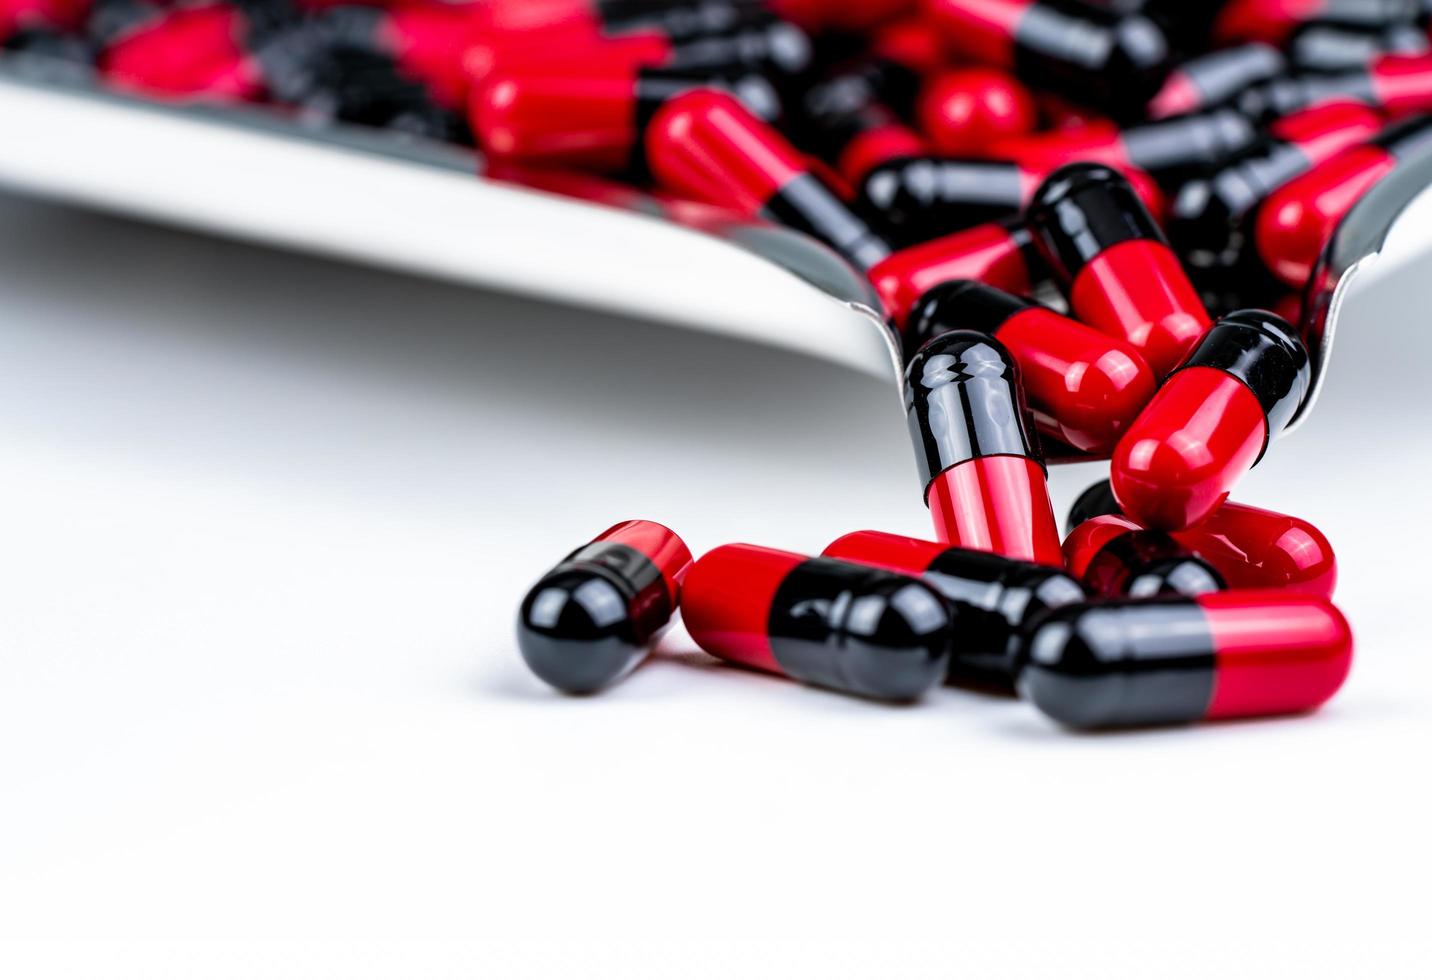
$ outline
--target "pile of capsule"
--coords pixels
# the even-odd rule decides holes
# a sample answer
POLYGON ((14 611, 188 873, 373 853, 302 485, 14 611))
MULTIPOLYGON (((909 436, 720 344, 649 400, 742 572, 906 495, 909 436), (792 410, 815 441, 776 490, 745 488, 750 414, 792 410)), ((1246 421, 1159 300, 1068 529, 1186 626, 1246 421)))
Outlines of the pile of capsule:
POLYGON ((309 123, 356 122, 479 147, 489 174, 607 202, 784 224, 818 240, 865 275, 906 358, 905 404, 932 527, 930 542, 865 531, 840 538, 816 559, 741 544, 719 548, 697 561, 670 530, 646 521, 619 525, 574 553, 534 587, 521 607, 519 645, 531 669, 561 690, 589 693, 615 682, 641 661, 678 610, 699 646, 725 660, 869 698, 909 701, 943 680, 1018 691, 1053 718, 1081 728, 1304 712, 1331 697, 1348 673, 1352 644, 1346 621, 1330 603, 1335 563, 1326 539, 1307 522, 1227 501, 1232 488, 1309 404, 1313 371, 1301 332, 1303 295, 1338 224, 1373 186, 1432 141, 1432 0, 478 0, 469 4, 416 0, 350 5, 314 0, 0 0, 0 41, 23 72, 69 71, 132 94, 170 101, 267 104, 309 123), (1045 483, 1048 462, 1109 457, 1111 478, 1081 498, 1062 541, 1045 483))

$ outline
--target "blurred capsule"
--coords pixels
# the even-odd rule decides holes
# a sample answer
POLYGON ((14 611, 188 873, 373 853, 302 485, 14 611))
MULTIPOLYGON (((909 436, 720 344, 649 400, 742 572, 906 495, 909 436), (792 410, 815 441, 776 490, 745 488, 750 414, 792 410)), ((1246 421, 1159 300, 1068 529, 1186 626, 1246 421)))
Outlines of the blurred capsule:
POLYGON ((1146 111, 1148 118, 1158 120, 1205 111, 1227 103, 1249 86, 1281 76, 1287 70, 1287 62, 1278 49, 1264 43, 1251 43, 1232 48, 1212 51, 1181 63, 1168 77, 1163 86, 1150 102, 1146 111))
POLYGON ((1019 81, 1007 72, 991 68, 970 67, 943 72, 929 81, 918 100, 916 116, 920 129, 936 152, 950 156, 983 156, 997 142, 1033 132, 1038 123, 1038 110, 1032 95, 1019 81))
POLYGON ((1298 30, 1315 23, 1332 24, 1373 32, 1395 24, 1411 22, 1417 15, 1419 0, 1229 0, 1221 5, 1214 27, 1215 39, 1224 44, 1243 41, 1258 41, 1282 47, 1298 30))
POLYGON ((1298 32, 1289 46, 1289 56, 1294 68, 1304 72, 1340 72, 1358 69, 1387 53, 1426 55, 1432 50, 1426 31, 1410 23, 1397 25, 1375 33, 1368 33, 1340 28, 1332 25, 1316 24, 1298 32))
POLYGON ((1335 100, 1357 100, 1390 115, 1399 116, 1432 110, 1432 56, 1420 55, 1386 54, 1378 57, 1365 67, 1333 74, 1306 74, 1275 79, 1247 90, 1235 101, 1238 109, 1254 121, 1265 124, 1304 108, 1335 100))

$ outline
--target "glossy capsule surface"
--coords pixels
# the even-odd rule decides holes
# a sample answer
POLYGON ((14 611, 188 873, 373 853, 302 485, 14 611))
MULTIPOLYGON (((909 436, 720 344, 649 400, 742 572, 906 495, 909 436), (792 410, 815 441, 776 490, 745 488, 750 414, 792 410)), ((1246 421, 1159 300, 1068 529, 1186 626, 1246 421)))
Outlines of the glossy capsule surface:
POLYGON ((614 0, 485 0, 474 9, 477 21, 485 31, 518 33, 580 30, 611 36, 634 31, 655 31, 676 39, 720 33, 739 26, 761 13, 761 5, 750 0, 704 0, 700 3, 631 3, 614 0))
POLYGON ((1038 190, 1026 215, 1036 244, 1068 296, 1075 318, 1134 345, 1160 379, 1172 371, 1209 329, 1212 321, 1183 267, 1158 226, 1126 178, 1110 167, 1094 164, 1072 164, 1054 173, 1038 190))
POLYGON ((843 536, 825 549, 822 555, 919 577, 941 594, 954 610, 955 622, 949 672, 950 681, 1013 690, 1015 660, 1024 628, 1048 611, 1087 600, 1087 593, 1074 579, 1061 570, 973 550, 876 531, 862 531, 843 536))
POLYGON ((1228 585, 1212 563, 1192 552, 1167 533, 1148 530, 1122 516, 1105 515, 1091 519, 1077 527, 1064 543, 1066 564, 1071 574, 1080 579, 1094 594, 1105 597, 1147 598, 1162 595, 1195 596, 1224 589, 1228 585))
POLYGON ((1171 62, 1171 49, 1163 30, 1152 20, 1138 13, 1124 13, 1072 0, 930 0, 924 6, 932 24, 941 31, 953 51, 971 59, 1013 70, 1016 76, 1074 99, 1125 114, 1137 114, 1160 87, 1171 62))
POLYGON ((1214 109, 1209 112, 1144 123, 1120 129, 1104 125, 1090 125, 1007 140, 993 146, 995 155, 1019 161, 1024 167, 1049 172, 1072 162, 1101 163, 1121 170, 1138 169, 1164 181, 1175 181, 1221 165, 1256 144, 1259 132, 1247 117, 1235 109, 1214 109))
POLYGON ((1263 266, 1286 285, 1300 287, 1307 282, 1323 250, 1343 219, 1370 189, 1395 170, 1405 160, 1422 157, 1432 151, 1432 116, 1420 116, 1389 127, 1368 143, 1346 149, 1281 187, 1265 201, 1260 210, 1254 230, 1255 249, 1263 266))
POLYGON ((520 608, 517 632, 519 648, 528 667, 541 679, 561 691, 576 694, 593 693, 620 680, 643 661, 676 610, 680 588, 693 562, 689 549, 679 537, 662 525, 648 521, 627 521, 609 529, 554 567, 528 592, 520 608))
POLYGON ((1256 122, 1266 124, 1296 111, 1333 100, 1356 100, 1372 106, 1394 118, 1420 112, 1432 111, 1432 56, 1390 53, 1378 56, 1369 63, 1354 70, 1327 74, 1305 73, 1277 78, 1249 88, 1238 97, 1236 104, 1240 111, 1256 122))
POLYGON ((937 540, 947 544, 1062 568, 1063 558, 1044 471, 1013 356, 999 341, 975 331, 953 331, 931 339, 913 356, 906 371, 905 404, 927 506, 931 512, 937 540))
POLYGON ((1221 41, 1258 41, 1281 46, 1301 29, 1312 24, 1330 24, 1373 31, 1401 22, 1411 22, 1418 13, 1418 0, 1228 0, 1219 10, 1214 26, 1214 37, 1221 41))
POLYGON ((997 338, 1017 362, 1028 402, 1038 429, 1078 450, 1091 453, 1108 453, 1154 393, 1157 385, 1149 366, 1132 346, 1061 315, 1048 308, 979 282, 958 281, 935 287, 918 302, 907 326, 907 349, 916 350, 935 337, 958 329, 975 330, 997 338))
POLYGON ((1287 61, 1277 47, 1257 42, 1210 52, 1184 62, 1172 71, 1145 111, 1149 119, 1158 120, 1199 112, 1222 105, 1231 100, 1247 87, 1282 75, 1287 69, 1287 61))
POLYGON ((1306 350, 1293 328, 1275 314, 1248 309, 1223 317, 1182 366, 1161 388, 1118 444, 1111 465, 1111 485, 1123 512, 1146 526, 1162 530, 1181 530, 1204 520, 1223 504, 1236 481, 1261 458, 1271 439, 1284 430, 1304 404, 1311 387, 1311 374, 1306 350))
POLYGON ((995 143, 1032 132, 1038 124, 1038 110, 1034 98, 1021 82, 1008 72, 992 68, 968 67, 943 72, 928 82, 920 96, 915 110, 920 129, 926 136, 935 152, 950 156, 982 156, 995 143))
POLYGON ((1425 30, 1411 23, 1402 23, 1375 33, 1370 33, 1331 25, 1315 24, 1299 31, 1288 46, 1290 60, 1297 70, 1303 72, 1334 72, 1356 70, 1387 53, 1422 55, 1429 53, 1429 39, 1425 30))
POLYGON ((829 186, 813 173, 808 159, 784 137, 731 95, 703 88, 674 98, 659 110, 649 126, 646 139, 647 162, 658 182, 675 192, 745 214, 765 217, 819 238, 861 269, 870 269, 891 255, 890 246, 829 186))
MULTIPOLYGON (((1337 559, 1328 537, 1309 521, 1269 510, 1227 501, 1198 525, 1171 533, 1181 545, 1210 562, 1232 589, 1278 589, 1331 599, 1337 584, 1337 559)), ((1074 504, 1068 517, 1069 532, 1100 515, 1122 515, 1108 481, 1100 481, 1086 490, 1074 504)))
POLYGON ((953 623, 948 605, 929 586, 912 577, 829 558, 814 558, 751 545, 735 544, 714 549, 695 564, 684 585, 681 606, 686 627, 700 648, 718 658, 814 685, 878 700, 907 701, 916 699, 943 681, 948 665, 953 623))
POLYGON ((903 328, 915 304, 934 287, 951 280, 977 280, 1018 295, 1029 291, 1041 266, 1034 251, 1032 236, 1020 221, 1007 220, 986 223, 896 251, 870 270, 869 276, 892 323, 903 328))
POLYGON ((1059 609, 1044 617, 1029 638, 1018 682, 1019 693, 1055 721, 1075 729, 1187 724, 1199 721, 1272 716, 1311 711, 1330 699, 1341 687, 1352 665, 1353 638, 1345 617, 1325 599, 1275 592, 1218 592, 1199 596, 1118 601, 1059 609))

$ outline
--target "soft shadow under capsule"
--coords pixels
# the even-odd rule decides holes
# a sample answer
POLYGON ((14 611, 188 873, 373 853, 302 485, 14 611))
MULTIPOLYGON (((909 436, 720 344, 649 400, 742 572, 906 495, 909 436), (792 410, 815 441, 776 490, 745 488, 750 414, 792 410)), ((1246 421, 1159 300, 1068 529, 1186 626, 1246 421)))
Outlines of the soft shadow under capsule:
POLYGON ((1116 447, 1111 466, 1111 485, 1123 511, 1143 525, 1163 530, 1179 530, 1201 522, 1224 503, 1232 486, 1263 456, 1271 440, 1285 430, 1304 404, 1311 390, 1311 370, 1306 347, 1291 326, 1272 312, 1243 309, 1221 319, 1157 393, 1116 447))
POLYGON ((1186 724, 1200 721, 1282 715, 1310 711, 1330 699, 1342 685, 1352 664, 1353 638, 1345 617, 1325 599, 1273 592, 1219 592, 1197 596, 1118 601, 1057 609, 1038 622, 1021 656, 1018 688, 1022 696, 1060 724, 1079 729, 1186 724))
POLYGON ((644 660, 675 612, 682 583, 692 563, 691 553, 680 537, 658 523, 638 520, 617 524, 563 560, 532 587, 520 607, 517 633, 519 648, 529 668, 544 681, 562 691, 575 694, 593 693, 618 681, 644 660))
POLYGON ((919 577, 949 601, 955 616, 949 675, 951 682, 974 684, 1008 691, 1013 689, 1015 661, 1024 629, 1050 610, 1086 601, 1089 596, 1077 581, 1061 570, 973 550, 876 531, 862 531, 843 536, 825 549, 822 555, 919 577))
POLYGON ((916 578, 829 558, 814 558, 753 545, 735 544, 717 548, 698 560, 684 584, 681 605, 685 625, 698 646, 715 657, 825 688, 879 700, 910 702, 942 682, 947 672, 953 624, 950 609, 937 593, 916 578))
POLYGON ((1008 349, 991 337, 974 331, 952 331, 931 339, 912 358, 906 372, 904 403, 926 500, 939 542, 997 554, 1062 569, 1063 559, 1058 529, 1049 497, 1044 466, 1034 438, 1016 363, 1008 349))

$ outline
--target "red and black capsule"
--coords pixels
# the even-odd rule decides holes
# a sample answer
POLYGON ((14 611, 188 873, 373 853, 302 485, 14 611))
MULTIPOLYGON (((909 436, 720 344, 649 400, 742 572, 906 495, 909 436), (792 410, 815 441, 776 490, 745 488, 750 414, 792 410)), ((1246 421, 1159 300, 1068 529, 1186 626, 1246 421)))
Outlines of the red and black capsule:
POLYGON ((656 115, 647 131, 646 157, 655 178, 672 191, 745 214, 763 217, 810 234, 826 243, 858 267, 868 271, 890 255, 891 247, 829 186, 812 171, 810 161, 786 139, 731 95, 707 89, 684 94, 667 103, 656 115))
POLYGON ((1346 149, 1283 186, 1265 201, 1253 226, 1253 241, 1259 263, 1284 284, 1299 288, 1308 281, 1322 252, 1344 217, 1371 188, 1399 167, 1402 162, 1425 155, 1432 146, 1432 115, 1423 115, 1390 126, 1367 143, 1346 149))
POLYGON ((471 14, 466 8, 437 5, 416 4, 386 8, 345 5, 331 8, 308 21, 304 28, 315 33, 319 44, 329 47, 359 50, 390 58, 403 75, 423 82, 438 104, 453 108, 461 108, 467 96, 471 80, 463 60, 471 40, 471 14))
POLYGON ((1105 597, 1146 598, 1163 595, 1195 596, 1228 588, 1223 578, 1211 563, 1186 548, 1166 532, 1148 530, 1125 517, 1108 515, 1094 518, 1077 527, 1064 543, 1067 569, 1097 596, 1105 597))
POLYGON ((1308 107, 1335 100, 1353 100, 1362 102, 1394 117, 1432 110, 1432 56, 1391 53, 1379 56, 1363 67, 1350 71, 1328 74, 1306 73, 1272 80, 1246 90, 1236 101, 1237 108, 1255 122, 1263 124, 1308 107))
MULTIPOLYGON (((902 245, 926 242, 960 229, 1017 216, 1031 200, 1035 191, 1054 168, 1042 171, 1013 161, 986 159, 964 159, 922 155, 907 155, 878 165, 858 183, 856 200, 862 212, 879 216, 886 234, 902 245)), ((1165 200, 1157 185, 1145 174, 1132 170, 1125 172, 1151 210, 1162 211, 1165 200)))
POLYGON ((1131 599, 1058 609, 1043 618, 1027 641, 1018 681, 1019 692, 1053 720, 1075 729, 1187 724, 1201 721, 1274 716, 1312 711, 1339 691, 1351 668, 1353 637, 1345 617, 1327 600, 1285 593, 1229 591, 1186 597, 1131 599))
POLYGON ((759 0, 698 0, 694 2, 667 3, 644 0, 484 0, 474 12, 478 22, 487 31, 517 32, 584 31, 595 34, 616 35, 638 31, 657 31, 673 39, 701 36, 729 31, 765 13, 759 0))
POLYGON ((1268 197, 1285 184, 1340 152, 1374 137, 1382 127, 1381 117, 1369 107, 1352 102, 1335 102, 1301 111, 1273 123, 1258 146, 1233 163, 1212 174, 1183 183, 1170 208, 1167 225, 1168 234, 1182 254, 1200 259, 1200 264, 1230 265, 1236 262, 1253 216, 1268 197))
POLYGON ((881 299, 887 316, 897 328, 903 328, 914 305, 933 287, 952 280, 977 280, 1015 294, 1028 293, 1042 270, 1042 264, 1034 248, 1032 235, 1021 221, 1006 220, 979 225, 897 251, 869 270, 869 277, 881 299))
POLYGON ((685 542, 667 528, 654 522, 638 520, 617 524, 574 552, 550 571, 528 592, 520 608, 517 633, 520 651, 529 668, 543 681, 569 694, 593 693, 620 680, 643 661, 677 609, 681 586, 693 562, 685 542))
POLYGON ((886 86, 884 76, 891 72, 900 73, 899 66, 886 66, 875 59, 835 75, 806 89, 800 97, 800 111, 797 126, 797 140, 821 158, 830 162, 848 183, 857 183, 872 169, 889 160, 921 154, 926 150, 925 141, 882 96, 886 86))
POLYGON ((1171 61, 1171 48, 1163 30, 1155 21, 1140 14, 1121 13, 1077 0, 931 0, 924 5, 932 23, 941 30, 952 50, 972 59, 1012 70, 1024 81, 1128 118, 1137 115, 1162 85, 1171 61))
MULTIPOLYGON (((1172 533, 1173 538, 1190 551, 1210 562, 1232 589, 1278 589, 1326 598, 1332 598, 1337 584, 1337 556, 1325 534, 1308 521, 1272 511, 1228 501, 1197 525, 1172 533)), ((1071 509, 1066 526, 1071 530, 1101 515, 1123 515, 1108 481, 1099 481, 1083 493, 1071 509)))
POLYGON ((1152 397, 1157 387, 1152 371, 1133 346, 1061 315, 1041 305, 979 282, 965 280, 946 283, 932 289, 916 305, 905 328, 907 349, 915 352, 936 336, 958 330, 972 330, 996 338, 1013 357, 1038 430, 1084 453, 1107 454, 1152 397))
POLYGON ((1344 28, 1334 25, 1316 24, 1299 31, 1288 45, 1289 58, 1296 71, 1329 73, 1356 70, 1374 61, 1384 54, 1425 55, 1432 51, 1425 29, 1410 23, 1404 23, 1373 33, 1344 28))
POLYGON ((863 531, 845 535, 826 548, 822 555, 919 577, 942 595, 954 611, 955 632, 948 677, 952 681, 1013 690, 1014 666, 1024 628, 1050 610, 1087 601, 1088 595, 1080 584, 1062 570, 977 551, 877 531, 863 531))
POLYGON ((1033 96, 1021 82, 1005 70, 983 67, 966 67, 941 73, 928 82, 919 96, 915 110, 920 129, 936 152, 955 157, 982 156, 999 141, 1024 135, 1034 131, 1039 123, 1038 107, 1033 96))
POLYGON ((1239 478, 1263 457, 1271 440, 1284 431, 1303 406, 1312 388, 1308 351, 1292 326, 1271 312, 1242 309, 1222 318, 1160 389, 1116 447, 1111 466, 1111 485, 1124 512, 1143 525, 1163 530, 1179 530, 1199 523, 1220 507, 1239 478))
POLYGON ((1122 170, 1135 167, 1162 181, 1175 181, 1223 164, 1255 144, 1259 136, 1253 123, 1237 109, 1226 108, 1120 128, 1103 125, 1091 125, 1008 140, 993 147, 996 155, 1018 161, 1028 168, 1050 172, 1066 164, 1080 162, 1099 163, 1122 170))
POLYGON ((1278 49, 1265 43, 1250 43, 1235 47, 1212 51, 1182 63, 1170 73, 1159 92, 1151 99, 1146 109, 1148 119, 1160 120, 1200 112, 1223 105, 1233 99, 1248 87, 1282 76, 1287 71, 1287 61, 1278 49))
POLYGON ((745 109, 768 119, 780 111, 779 99, 769 82, 758 74, 719 83, 706 76, 684 74, 661 68, 609 65, 605 71, 588 74, 499 72, 492 75, 470 103, 470 124, 485 151, 491 156, 537 164, 576 165, 606 171, 648 172, 643 135, 662 106, 684 93, 720 86, 729 88, 745 109))
POLYGON ((1419 0, 1231 0, 1221 5, 1214 26, 1214 38, 1222 44, 1244 41, 1258 41, 1283 47, 1299 30, 1314 24, 1329 24, 1366 31, 1376 31, 1394 24, 1412 22, 1420 12, 1419 0))
POLYGON ((941 683, 947 674, 953 621, 949 607, 936 592, 916 578, 826 557, 814 558, 763 547, 737 544, 719 547, 696 562, 682 589, 681 608, 687 629, 700 648, 718 658, 841 692, 887 701, 913 701, 941 683))
POLYGON ((976 331, 954 331, 932 338, 912 358, 905 374, 905 405, 926 502, 933 519, 937 540, 944 543, 1062 569, 1061 541, 1048 492, 1045 469, 1034 437, 1017 365, 1011 353, 998 340, 976 331))
POLYGON ((1158 226, 1126 178, 1110 167, 1094 164, 1073 164, 1054 173, 1037 191, 1026 216, 1036 242, 1066 292, 1076 319, 1132 343, 1160 379, 1171 372, 1208 330, 1212 322, 1198 294, 1158 226))

